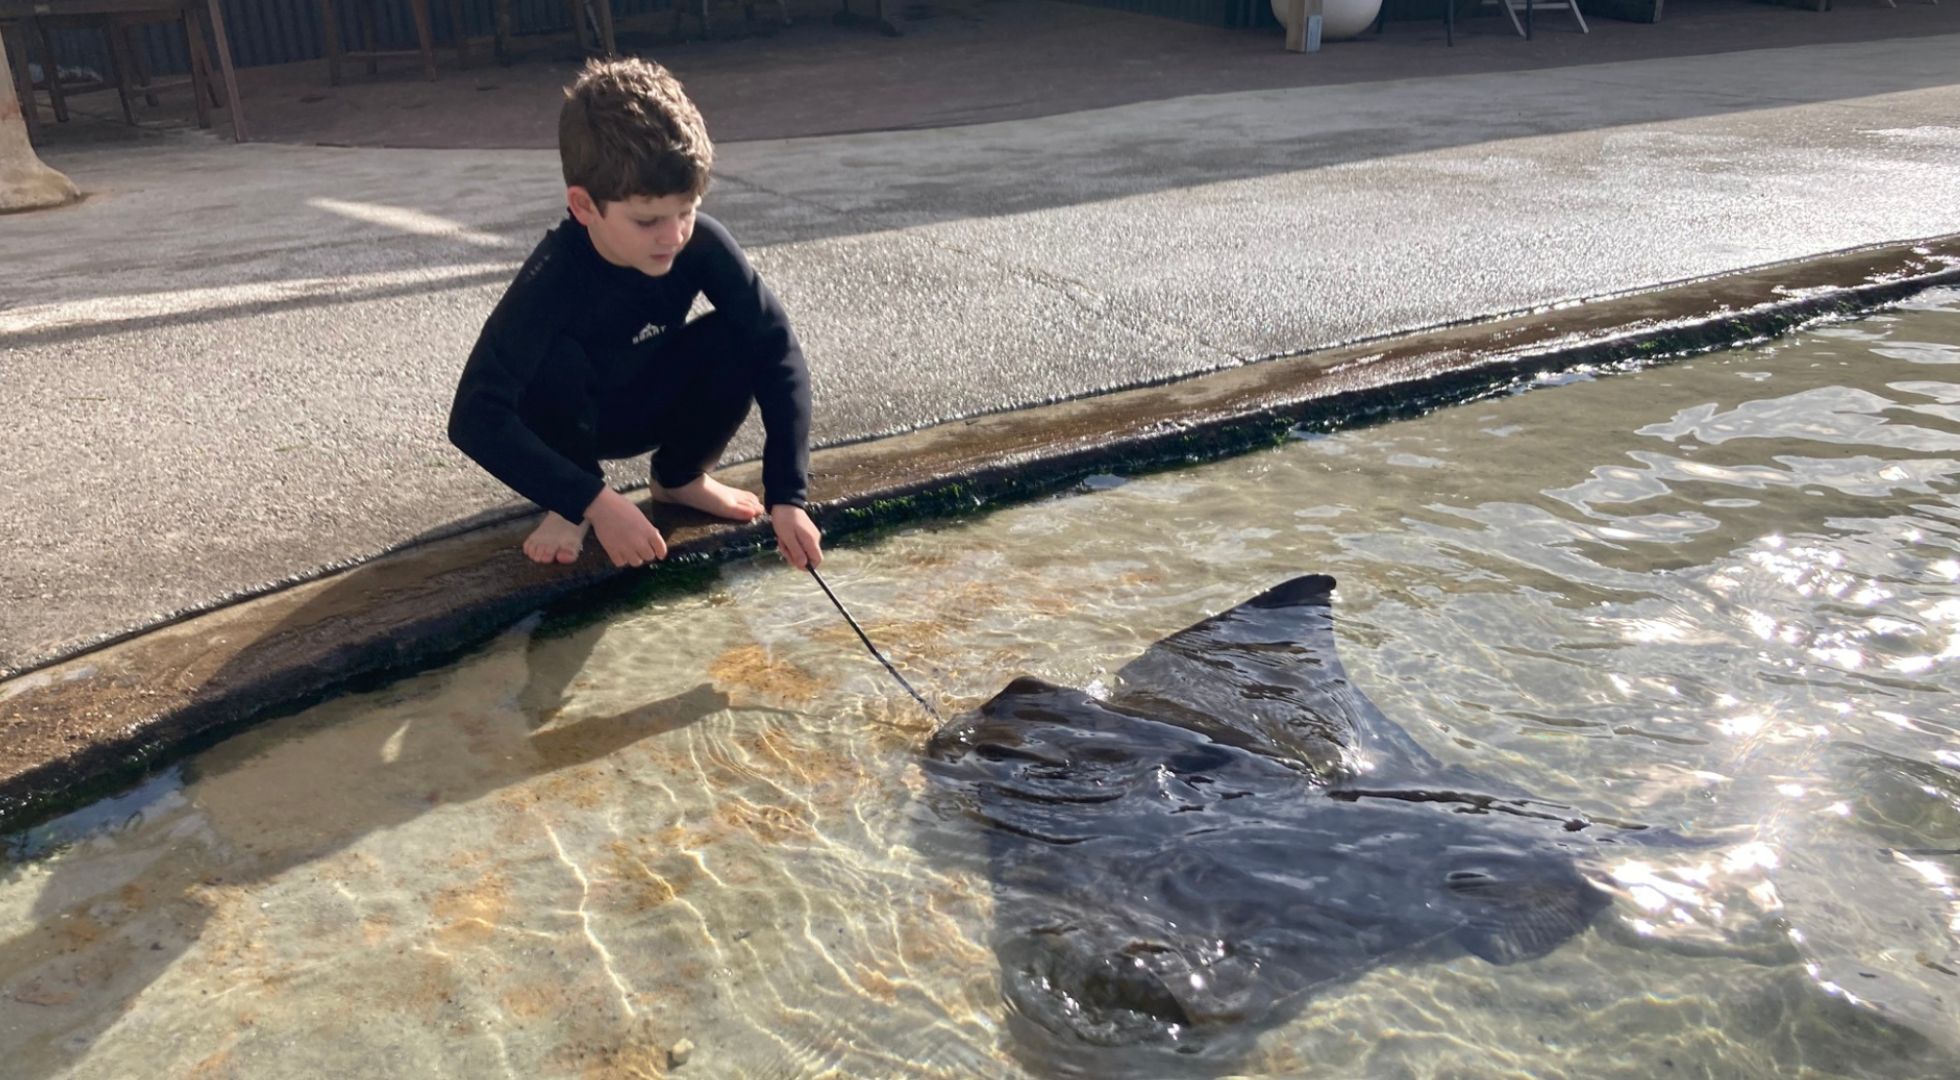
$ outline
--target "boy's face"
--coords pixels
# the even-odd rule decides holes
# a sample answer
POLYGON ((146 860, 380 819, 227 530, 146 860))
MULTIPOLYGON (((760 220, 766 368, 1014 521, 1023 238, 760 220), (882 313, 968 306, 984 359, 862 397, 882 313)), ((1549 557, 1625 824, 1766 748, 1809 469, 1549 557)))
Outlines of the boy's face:
POLYGON ((599 205, 582 186, 568 187, 568 202, 573 215, 586 227, 595 249, 607 262, 657 277, 666 274, 692 235, 699 198, 691 193, 656 197, 640 195, 599 205))

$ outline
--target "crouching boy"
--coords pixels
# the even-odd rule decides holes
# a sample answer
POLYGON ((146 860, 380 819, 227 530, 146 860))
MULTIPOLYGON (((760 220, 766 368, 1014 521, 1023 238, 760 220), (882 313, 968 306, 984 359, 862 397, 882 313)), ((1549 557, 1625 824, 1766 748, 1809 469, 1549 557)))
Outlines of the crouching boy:
POLYGON ((783 557, 798 569, 822 562, 820 533, 805 512, 811 396, 806 362, 783 309, 722 225, 696 209, 709 184, 713 150, 698 111, 665 68, 637 59, 590 62, 566 92, 558 133, 570 214, 541 239, 487 320, 461 377, 447 426, 451 441, 492 475, 548 512, 522 546, 536 562, 575 562, 589 530, 616 566, 639 566, 666 556, 666 542, 641 510, 606 483, 599 461, 651 453, 651 497, 743 522, 768 513, 783 557), (708 476, 753 404, 758 405, 765 428, 762 499, 708 476), (705 296, 714 311, 688 322, 696 296, 705 296))

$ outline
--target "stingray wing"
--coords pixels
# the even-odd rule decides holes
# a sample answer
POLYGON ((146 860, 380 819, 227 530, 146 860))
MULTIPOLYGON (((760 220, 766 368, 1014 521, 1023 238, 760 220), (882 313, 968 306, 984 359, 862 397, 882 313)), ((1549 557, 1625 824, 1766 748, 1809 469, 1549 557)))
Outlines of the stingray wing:
POLYGON ((923 765, 937 782, 939 819, 976 821, 985 826, 987 870, 996 887, 994 946, 1018 1042, 1033 1061, 1081 1063, 1074 1071, 1103 1075, 1160 1075, 1166 1058, 1139 1058, 1133 1068, 1108 1055, 1117 1048, 1174 1048, 1180 1062, 1230 1060, 1258 1028, 1315 989, 1357 976, 1383 962, 1418 962, 1466 950, 1496 964, 1534 959, 1581 931, 1607 901, 1572 865, 1570 825, 1532 804, 1511 804, 1456 782, 1350 684, 1334 650, 1331 577, 1297 578, 1158 643, 1119 673, 1120 689, 1110 700, 1025 677, 931 737, 923 765), (1303 768, 1328 778, 1359 763, 1377 765, 1367 783, 1303 783, 1303 768))
POLYGON ((1331 604, 1336 579, 1324 574, 1293 578, 1241 604, 1161 640, 1119 671, 1112 706, 1154 715, 1222 742, 1293 761, 1325 781, 1367 771, 1393 776, 1438 771, 1438 763, 1386 717, 1351 683, 1336 652, 1331 604))

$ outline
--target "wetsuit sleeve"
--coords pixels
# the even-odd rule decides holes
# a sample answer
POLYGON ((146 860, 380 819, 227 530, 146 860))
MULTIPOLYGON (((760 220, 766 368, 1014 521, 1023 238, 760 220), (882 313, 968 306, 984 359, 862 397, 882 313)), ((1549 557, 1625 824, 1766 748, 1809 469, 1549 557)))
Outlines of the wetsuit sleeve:
POLYGON ((723 225, 706 215, 698 215, 693 243, 702 244, 702 290, 719 315, 729 319, 746 338, 752 334, 758 345, 758 365, 753 393, 764 424, 763 481, 766 505, 807 505, 811 394, 810 379, 806 361, 783 306, 763 282, 723 225))
POLYGON ((586 470, 545 443, 521 418, 520 398, 549 356, 554 339, 562 332, 575 290, 548 239, 529 258, 486 322, 463 370, 450 413, 447 432, 452 443, 492 475, 523 497, 573 522, 583 521, 584 512, 605 486, 604 478, 586 470))

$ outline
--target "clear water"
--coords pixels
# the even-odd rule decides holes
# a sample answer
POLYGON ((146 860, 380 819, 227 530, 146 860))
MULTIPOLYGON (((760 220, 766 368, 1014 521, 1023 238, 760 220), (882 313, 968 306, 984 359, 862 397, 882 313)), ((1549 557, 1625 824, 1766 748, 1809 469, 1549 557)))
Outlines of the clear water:
MULTIPOLYGON (((1164 635, 1301 571, 1338 576, 1337 627, 1348 670, 1379 706, 1434 754, 1595 815, 1661 824, 1712 841, 1705 849, 1626 853, 1588 867, 1616 896, 1596 929, 1539 961, 1499 968, 1475 959, 1377 969, 1314 998, 1242 1063, 1249 1076, 1950 1076, 1960 1072, 1960 717, 1950 688, 1960 637, 1960 292, 1864 320, 1625 377, 1586 379, 1181 472, 1088 484, 1080 494, 835 551, 825 574, 891 656, 949 710, 973 706, 1021 672, 1088 687, 1164 635)), ((988 935, 993 889, 971 862, 938 857, 915 754, 931 725, 865 653, 806 577, 761 560, 727 567, 713 589, 568 632, 521 627, 460 664, 255 729, 120 797, 12 839, 0 895, 0 1044, 8 1075, 95 1077, 1015 1076, 988 935)))

